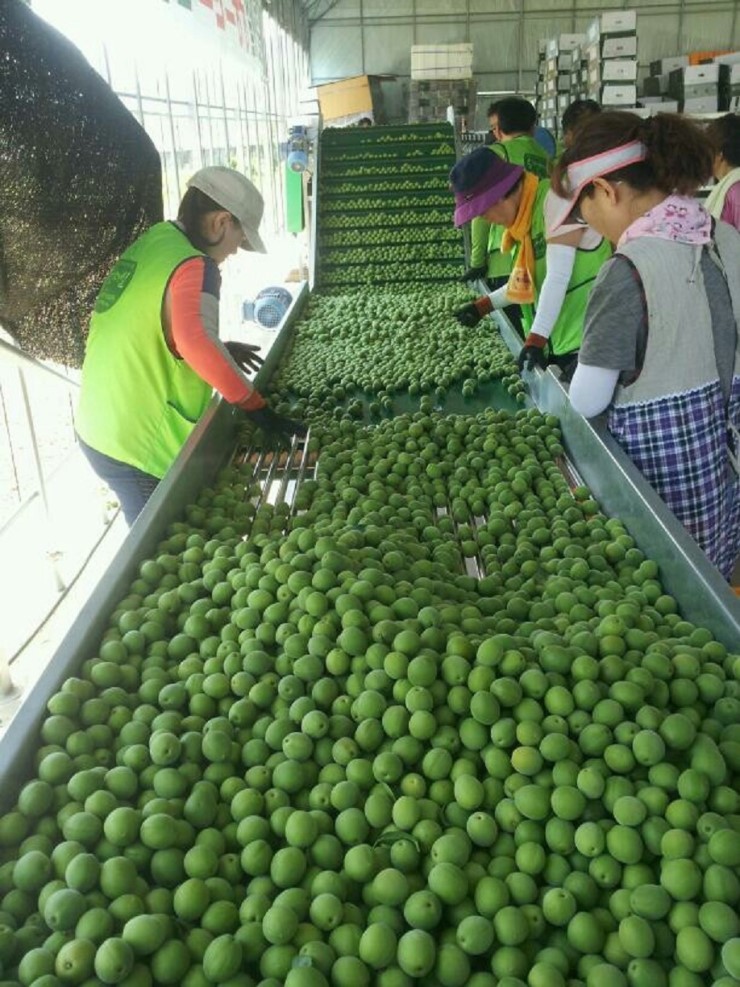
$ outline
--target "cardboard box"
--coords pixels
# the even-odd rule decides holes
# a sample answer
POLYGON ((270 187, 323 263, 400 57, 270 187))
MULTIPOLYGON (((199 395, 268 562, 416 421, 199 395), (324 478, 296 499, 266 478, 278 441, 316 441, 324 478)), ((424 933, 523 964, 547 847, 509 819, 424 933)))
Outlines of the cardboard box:
POLYGON ((685 87, 681 94, 684 99, 690 99, 719 96, 719 85, 710 84, 685 87))
POLYGON ((622 10, 608 11, 603 13, 588 25, 586 36, 589 42, 596 41, 603 37, 635 33, 637 29, 637 10, 622 10))
POLYGON ((645 78, 643 82, 643 89, 646 96, 654 96, 658 98, 669 91, 669 75, 652 75, 645 78))
MULTIPOLYGON (((718 63, 692 65, 677 71, 675 75, 682 78, 684 88, 695 85, 712 83, 718 84, 720 75, 720 67, 718 63)), ((675 73, 671 73, 672 78, 675 73)))
POLYGON ((637 58, 637 35, 624 35, 626 36, 602 37, 601 42, 601 57, 605 59, 637 58))
POLYGON ((636 85, 624 84, 606 84, 601 87, 600 92, 600 101, 603 107, 635 106, 637 102, 637 89, 636 85))
POLYGON ((700 64, 714 61, 717 57, 730 54, 734 54, 732 50, 722 49, 724 50, 704 51, 697 51, 689 54, 689 63, 692 67, 700 64))
POLYGON ((718 96, 706 96, 702 97, 685 99, 681 107, 681 112, 698 114, 715 113, 719 111, 719 100, 718 96))
POLYGON ((722 64, 720 67, 720 84, 724 86, 731 86, 740 85, 740 62, 733 64, 722 64))
POLYGON ((585 34, 567 34, 563 33, 547 40, 545 54, 547 58, 552 58, 562 54, 571 52, 574 48, 582 44, 585 39, 585 34))
POLYGON ((356 115, 374 114, 377 121, 380 98, 380 77, 376 76, 360 75, 317 86, 316 91, 322 116, 325 121, 335 121, 356 115))
POLYGON ((411 79, 472 79, 473 45, 468 43, 446 45, 416 45, 411 47, 411 79))
POLYGON ((667 75, 672 71, 685 67, 689 65, 689 59, 688 55, 675 56, 659 59, 650 63, 650 76, 656 76, 667 75))
POLYGON ((565 54, 548 58, 545 63, 545 75, 557 74, 559 72, 569 72, 572 66, 572 62, 570 52, 565 54))
POLYGON ((648 115, 652 116, 658 113, 677 113, 679 110, 679 103, 676 101, 665 100, 658 97, 639 97, 639 102, 642 107, 648 111, 648 115))
POLYGON ((738 51, 716 56, 713 60, 716 63, 722 65, 731 65, 740 64, 740 51, 738 51))
POLYGON ((637 61, 633 59, 610 59, 604 60, 601 64, 601 78, 603 82, 610 82, 614 81, 627 82, 636 82, 637 78, 637 61))
POLYGON ((409 121, 413 123, 432 122, 441 122, 445 120, 448 106, 452 105, 458 115, 467 116, 475 105, 476 91, 475 81, 470 80, 411 80, 409 87, 409 121))

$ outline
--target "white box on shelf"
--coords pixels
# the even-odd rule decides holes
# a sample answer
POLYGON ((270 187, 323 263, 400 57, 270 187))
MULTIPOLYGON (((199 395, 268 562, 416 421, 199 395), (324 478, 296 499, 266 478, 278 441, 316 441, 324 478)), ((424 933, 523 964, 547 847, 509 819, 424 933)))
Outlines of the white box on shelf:
POLYGON ((448 45, 416 45, 411 47, 411 79, 460 79, 472 77, 473 45, 468 43, 448 45))
POLYGON ((465 67, 441 66, 437 65, 423 68, 419 67, 414 70, 411 76, 412 80, 467 80, 472 79, 472 74, 470 69, 465 67))
POLYGON ((637 79, 637 61, 634 59, 606 59, 601 64, 601 79, 605 82, 617 81, 630 82, 635 82, 637 79))
POLYGON ((711 63, 684 67, 681 71, 683 78, 683 85, 685 89, 690 86, 714 83, 718 83, 720 74, 720 67, 718 63, 711 63))
POLYGON ((585 39, 585 34, 581 33, 577 33, 567 34, 563 33, 558 36, 558 40, 559 50, 561 53, 571 51, 581 45, 585 39))
POLYGON ((719 111, 719 100, 717 96, 705 96, 701 97, 685 99, 682 106, 682 112, 687 114, 690 113, 696 114, 715 113, 719 111))
MULTIPOLYGON (((717 84, 711 83, 689 86, 683 89, 682 93, 684 99, 701 98, 718 96, 719 88, 717 84)), ((682 95, 680 94, 673 94, 676 95, 682 95)))
POLYGON ((712 60, 714 62, 721 65, 731 65, 740 64, 740 51, 732 52, 722 55, 715 56, 712 60))
POLYGON ((637 35, 628 35, 626 36, 602 37, 601 44, 601 55, 603 59, 612 59, 635 58, 637 55, 637 35))
POLYGON ((626 85, 612 84, 608 84, 601 87, 600 96, 600 101, 603 106, 634 106, 637 101, 637 89, 636 85, 624 84, 626 85))
POLYGON ((597 40, 601 37, 636 32, 637 28, 637 10, 620 10, 604 12, 588 25, 586 34, 588 41, 597 40))

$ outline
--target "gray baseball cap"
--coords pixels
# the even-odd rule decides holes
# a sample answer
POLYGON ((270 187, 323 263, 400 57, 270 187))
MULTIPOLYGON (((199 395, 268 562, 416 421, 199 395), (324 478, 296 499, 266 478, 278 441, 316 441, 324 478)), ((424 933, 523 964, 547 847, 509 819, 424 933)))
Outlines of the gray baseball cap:
POLYGON ((242 174, 234 169, 222 166, 211 166, 198 170, 188 181, 186 186, 199 189, 238 219, 246 237, 241 246, 247 250, 266 252, 264 244, 258 232, 264 209, 263 198, 253 183, 242 174))

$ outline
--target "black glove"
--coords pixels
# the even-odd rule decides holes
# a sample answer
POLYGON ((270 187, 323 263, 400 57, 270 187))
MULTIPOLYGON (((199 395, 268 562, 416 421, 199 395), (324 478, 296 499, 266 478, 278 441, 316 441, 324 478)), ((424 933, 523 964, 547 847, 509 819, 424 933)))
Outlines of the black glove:
POLYGON ((543 337, 534 333, 530 333, 526 338, 518 357, 518 366, 520 371, 526 368, 531 371, 536 366, 544 370, 547 366, 548 361, 544 351, 548 341, 543 337))
POLYGON ((461 282, 466 283, 470 281, 475 281, 486 276, 487 272, 487 266, 479 266, 477 267, 472 267, 465 271, 464 275, 460 279, 461 282))
POLYGON ((257 410, 245 412, 250 421, 267 433, 284 436, 296 435, 303 438, 307 432, 307 428, 303 423, 279 414, 266 406, 257 410))
POLYGON ((494 309, 488 296, 483 296, 462 307, 454 313, 455 317, 460 324, 466 327, 471 328, 477 326, 483 317, 488 314, 494 309))
POLYGON ((246 373, 250 372, 255 373, 259 370, 263 363, 263 359, 257 355, 261 347, 245 343, 234 341, 227 341, 224 345, 238 366, 246 373))

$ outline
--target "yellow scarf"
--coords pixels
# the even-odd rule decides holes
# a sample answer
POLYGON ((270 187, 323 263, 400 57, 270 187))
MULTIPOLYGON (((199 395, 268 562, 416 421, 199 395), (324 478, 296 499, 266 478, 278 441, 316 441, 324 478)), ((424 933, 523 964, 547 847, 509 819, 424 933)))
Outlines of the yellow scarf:
POLYGON ((507 296, 513 302, 520 304, 534 303, 535 299, 534 279, 535 259, 531 235, 532 217, 536 195, 540 180, 536 175, 525 172, 523 180, 522 193, 516 218, 512 226, 504 231, 501 244, 502 253, 510 253, 516 243, 520 245, 507 286, 507 296))

